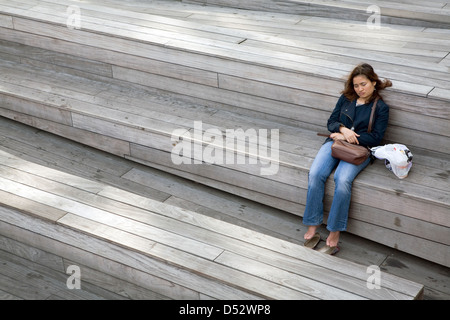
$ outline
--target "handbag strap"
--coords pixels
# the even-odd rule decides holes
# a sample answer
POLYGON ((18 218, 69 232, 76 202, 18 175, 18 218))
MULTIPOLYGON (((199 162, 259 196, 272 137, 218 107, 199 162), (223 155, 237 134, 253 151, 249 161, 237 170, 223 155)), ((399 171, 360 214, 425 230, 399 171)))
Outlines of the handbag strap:
POLYGON ((370 133, 372 129, 373 119, 377 103, 379 99, 379 97, 377 97, 374 102, 371 113, 369 121, 368 130, 367 132, 370 133))

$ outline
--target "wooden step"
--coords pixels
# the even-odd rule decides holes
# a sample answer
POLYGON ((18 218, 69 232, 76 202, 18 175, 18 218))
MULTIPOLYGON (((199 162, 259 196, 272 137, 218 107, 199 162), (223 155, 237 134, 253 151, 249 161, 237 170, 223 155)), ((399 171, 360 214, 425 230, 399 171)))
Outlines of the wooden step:
POLYGON ((266 11, 317 16, 350 20, 356 20, 367 21, 374 12, 381 14, 380 19, 381 22, 418 26, 433 27, 444 27, 448 28, 450 21, 447 19, 450 14, 449 4, 446 0, 429 1, 425 3, 421 1, 389 1, 377 0, 353 1, 342 0, 338 1, 322 0, 251 0, 243 2, 226 0, 182 0, 186 3, 194 3, 204 5, 220 6, 252 10, 261 10, 266 11))
POLYGON ((389 274, 382 273, 381 289, 374 290, 367 287, 367 267, 335 257, 325 255, 296 244, 260 233, 191 211, 144 197, 116 187, 33 163, 5 151, 1 151, 0 185, 1 211, 0 233, 4 236, 62 257, 74 264, 89 267, 122 280, 130 281, 130 273, 136 274, 135 284, 149 289, 163 297, 174 299, 199 299, 203 297, 222 299, 406 299, 420 298, 424 286, 389 274))
MULTIPOLYGON (((66 25, 67 20, 59 14, 72 2, 65 3, 45 3, 27 10, 5 7, 4 12, 11 15, 11 20, 5 18, 6 25, 11 25, 14 18, 14 28, 8 32, 10 39, 16 33, 26 37, 22 32, 34 34, 35 37, 50 35, 70 42, 64 45, 76 44, 90 44, 96 47, 106 49, 115 47, 115 51, 150 58, 151 51, 146 54, 133 46, 133 51, 122 47, 128 43, 125 39, 172 48, 179 46, 179 50, 197 51, 222 58, 242 60, 248 59, 245 63, 253 62, 276 68, 293 68, 296 72, 318 75, 340 81, 359 60, 361 52, 354 52, 352 61, 335 61, 325 54, 322 58, 308 57, 304 50, 297 53, 280 51, 282 45, 289 50, 297 50, 303 47, 307 39, 296 44, 292 38, 277 35, 272 37, 260 37, 257 33, 246 30, 237 31, 230 28, 211 26, 202 22, 164 17, 122 9, 109 8, 106 17, 102 6, 87 3, 83 9, 83 28, 79 30, 68 29, 66 25), (108 47, 100 33, 119 38, 108 47), (277 45, 277 49, 265 48, 271 43, 277 45), (25 21, 21 19, 37 19, 41 22, 25 21), (42 21, 50 22, 52 26, 43 25, 42 21), (151 22, 151 27, 143 27, 151 22), (255 49, 255 40, 259 45, 255 49), (269 59, 277 56, 277 60, 269 59), (174 28, 172 32, 165 32, 174 28), (16 30, 21 32, 10 32, 16 30)), ((417 61, 414 68, 408 68, 411 64, 411 59, 397 59, 381 55, 377 56, 371 55, 379 61, 386 62, 388 57, 391 62, 380 71, 390 72, 386 77, 394 75, 394 87, 425 96, 434 89, 432 79, 427 86, 427 78, 440 79, 442 88, 435 83, 437 88, 448 89, 448 73, 445 66, 417 61), (413 79, 422 73, 422 68, 429 72, 419 81, 413 79), (393 65, 402 65, 401 69, 392 69, 393 65), (435 77, 431 72, 435 70, 435 77)), ((355 41, 359 41, 392 39, 392 46, 398 47, 398 44, 416 46, 425 43, 442 47, 440 58, 444 58, 450 50, 447 38, 437 33, 425 33, 420 29, 408 35, 406 31, 399 34, 394 30, 389 34, 388 28, 384 28, 382 32, 363 33, 354 30, 355 41)), ((325 33, 323 27, 309 27, 307 21, 296 25, 292 21, 284 27, 297 29, 310 37, 321 30, 326 40, 337 40, 339 29, 333 28, 325 33)), ((207 71, 199 63, 183 61, 176 54, 171 61, 167 50, 164 59, 160 56, 154 56, 156 60, 185 65, 207 71)), ((42 42, 41 46, 58 51, 74 52, 61 47, 42 42)), ((210 71, 217 74, 223 63, 216 59, 216 67, 210 71)), ((77 55, 89 56, 79 49, 77 55)), ((139 70, 146 71, 145 64, 139 70)), ((236 76, 243 76, 234 70, 236 76)), ((316 47, 315 51, 320 51, 320 46, 316 47)), ((116 64, 121 56, 116 56, 116 64)), ((225 73, 230 75, 230 69, 225 73)), ((147 46, 141 46, 143 50, 147 46)), ((208 84, 215 86, 213 82, 208 84)), ((336 83, 339 89, 341 85, 336 83)), ((322 50, 326 50, 322 45, 322 50)))

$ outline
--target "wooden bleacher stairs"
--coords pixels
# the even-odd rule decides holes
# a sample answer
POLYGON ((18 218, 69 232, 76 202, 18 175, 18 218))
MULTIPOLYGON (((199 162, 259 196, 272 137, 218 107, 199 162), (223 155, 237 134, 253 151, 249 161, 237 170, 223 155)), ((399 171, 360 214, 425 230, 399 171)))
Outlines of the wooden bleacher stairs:
MULTIPOLYGON (((391 79, 394 85, 384 96, 392 111, 386 141, 406 144, 414 154, 414 165, 407 180, 399 180, 379 162, 368 168, 354 182, 348 232, 352 233, 446 266, 450 266, 449 248, 450 240, 449 154, 450 120, 450 32, 442 18, 447 16, 449 8, 436 9, 419 23, 414 17, 414 8, 402 11, 401 25, 382 23, 380 29, 368 30, 364 21, 341 20, 336 17, 252 11, 196 5, 177 1, 68 1, 0 0, 0 115, 74 140, 99 149, 301 216, 305 205, 308 169, 323 140, 315 134, 324 131, 326 121, 339 96, 345 77, 354 66, 362 61, 369 62, 381 76, 391 79), (272 149, 264 160, 279 166, 276 175, 261 175, 262 159, 253 154, 245 156, 261 160, 256 164, 175 164, 171 157, 174 147, 192 139, 199 144, 194 131, 196 122, 202 122, 202 130, 255 129, 279 130, 279 158, 272 149), (174 138, 174 132, 186 132, 174 138)), ((56 233, 68 226, 85 232, 82 214, 52 217, 45 227, 57 225, 56 233)), ((193 264, 208 260, 205 266, 216 266, 217 248, 207 246, 204 257, 195 257, 193 264)), ((326 208, 330 206, 334 186, 332 177, 327 185, 326 208)), ((103 240, 110 241, 110 229, 99 225, 98 230, 103 240)), ((18 218, 5 197, 4 215, 18 218)), ((198 161, 202 154, 193 152, 192 157, 198 161)), ((46 204, 61 214, 56 204, 46 204)), ((268 298, 259 291, 250 295, 268 298)), ((168 260, 172 267, 183 262, 168 260)), ((206 278, 214 277, 208 268, 206 278)), ((218 145, 234 152, 231 146, 218 145)), ((227 289, 236 285, 224 282, 227 289)), ((186 260, 193 253, 186 251, 186 260)))
MULTIPOLYGON (((82 287, 92 283, 131 299, 243 299, 247 300, 260 299, 409 299, 420 298, 423 292, 423 285, 385 273, 381 274, 381 288, 374 290, 367 287, 367 267, 338 258, 324 255, 296 244, 224 221, 162 202, 164 194, 152 192, 151 197, 143 196, 112 184, 85 178, 95 173, 95 168, 85 165, 86 171, 81 174, 69 173, 40 164, 27 157, 26 144, 16 140, 16 147, 5 141, 0 152, 0 199, 4 205, 0 207, 0 234, 15 242, 29 244, 37 250, 43 250, 59 257, 65 262, 63 266, 54 263, 52 269, 63 274, 69 265, 80 266, 82 287), (130 284, 142 289, 130 288, 130 284)), ((132 169, 124 164, 120 165, 116 162, 113 169, 126 172, 129 178, 137 171, 146 174, 143 170, 132 169)), ((10 125, 5 128, 17 132, 21 127, 10 125)), ((0 138, 11 136, 2 128, 0 138)), ((44 162, 51 158, 43 154, 44 162)), ((29 132, 23 136, 33 138, 29 132)), ((106 175, 107 169, 100 174, 106 175)))

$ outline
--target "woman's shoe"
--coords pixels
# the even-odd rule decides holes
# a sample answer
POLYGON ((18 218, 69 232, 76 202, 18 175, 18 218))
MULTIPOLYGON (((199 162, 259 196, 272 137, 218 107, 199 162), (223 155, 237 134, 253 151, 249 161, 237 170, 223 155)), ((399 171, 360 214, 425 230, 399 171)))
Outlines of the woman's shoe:
POLYGON ((327 245, 318 250, 318 252, 324 253, 326 254, 333 255, 339 252, 340 250, 341 249, 337 246, 329 247, 331 246, 327 245))
POLYGON ((308 248, 314 249, 320 241, 320 234, 317 232, 316 232, 313 237, 309 239, 304 242, 304 246, 308 248))

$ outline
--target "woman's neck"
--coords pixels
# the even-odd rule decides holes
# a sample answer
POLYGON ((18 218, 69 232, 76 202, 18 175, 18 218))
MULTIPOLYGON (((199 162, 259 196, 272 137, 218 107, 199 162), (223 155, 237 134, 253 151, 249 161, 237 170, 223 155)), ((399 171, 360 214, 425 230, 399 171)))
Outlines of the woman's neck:
POLYGON ((358 98, 356 102, 357 105, 361 105, 366 104, 366 100, 362 98, 358 98))

